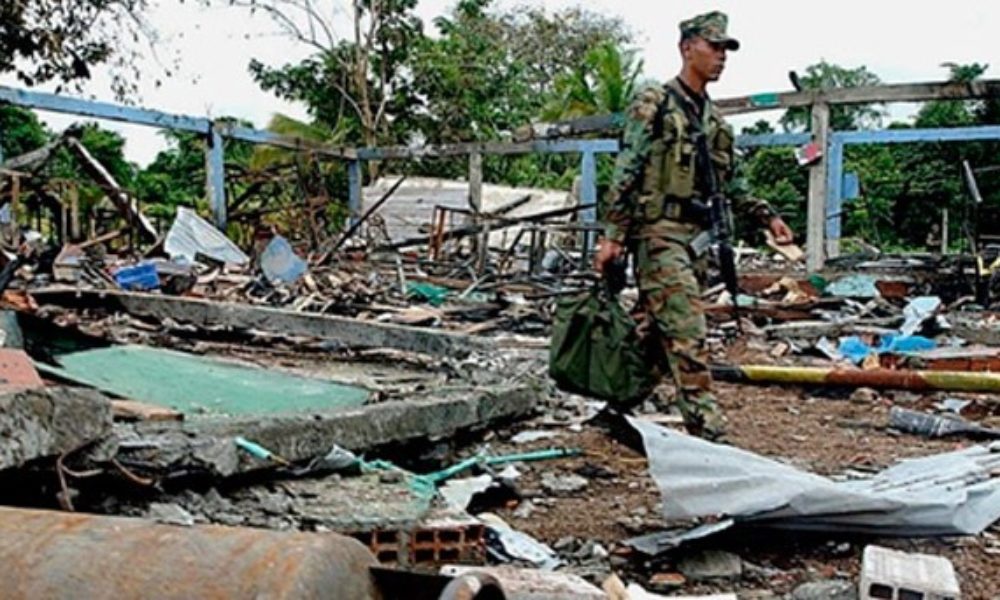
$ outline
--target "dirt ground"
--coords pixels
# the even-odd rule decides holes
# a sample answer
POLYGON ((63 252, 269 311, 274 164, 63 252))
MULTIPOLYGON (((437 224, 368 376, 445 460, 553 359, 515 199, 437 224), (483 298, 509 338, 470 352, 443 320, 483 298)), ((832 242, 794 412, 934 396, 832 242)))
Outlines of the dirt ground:
MULTIPOLYGON (((511 447, 493 443, 494 452, 561 446, 578 447, 585 451, 584 457, 531 465, 518 484, 533 509, 525 516, 525 509, 513 507, 498 511, 511 525, 551 545, 567 545, 567 538, 598 542, 612 552, 610 567, 627 579, 647 586, 643 578, 658 573, 676 573, 676 560, 697 547, 685 547, 651 565, 623 558, 619 541, 664 528, 659 515, 659 492, 646 471, 646 458, 596 426, 585 424, 579 432, 556 428, 560 437, 511 447), (567 496, 551 497, 538 487, 544 473, 581 474, 590 480, 586 489, 567 496)), ((850 470, 875 471, 889 466, 900 458, 921 456, 953 450, 972 442, 931 440, 887 430, 888 416, 891 405, 926 406, 942 397, 907 394, 826 393, 822 396, 795 388, 718 385, 718 395, 729 420, 728 443, 827 476, 850 470)), ((703 546, 738 553, 745 565, 743 579, 711 585, 689 583, 675 589, 677 593, 739 592, 742 597, 768 597, 768 593, 785 594, 804 582, 842 578, 857 582, 863 548, 869 543, 944 556, 952 561, 960 578, 964 597, 972 599, 1000 599, 1000 527, 974 538, 896 540, 756 531, 741 531, 706 540, 703 546)), ((534 428, 529 424, 517 426, 517 430, 534 428)))

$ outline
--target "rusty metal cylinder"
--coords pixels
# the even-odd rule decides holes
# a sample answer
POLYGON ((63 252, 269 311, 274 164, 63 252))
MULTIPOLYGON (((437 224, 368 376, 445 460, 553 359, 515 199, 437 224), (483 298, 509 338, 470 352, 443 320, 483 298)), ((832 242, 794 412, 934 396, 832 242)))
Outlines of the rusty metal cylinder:
POLYGON ((368 569, 376 560, 359 541, 332 533, 318 534, 216 526, 183 527, 163 525, 143 520, 61 512, 0 508, 0 596, 6 599, 195 599, 310 599, 314 598, 359 599, 378 598, 368 569))

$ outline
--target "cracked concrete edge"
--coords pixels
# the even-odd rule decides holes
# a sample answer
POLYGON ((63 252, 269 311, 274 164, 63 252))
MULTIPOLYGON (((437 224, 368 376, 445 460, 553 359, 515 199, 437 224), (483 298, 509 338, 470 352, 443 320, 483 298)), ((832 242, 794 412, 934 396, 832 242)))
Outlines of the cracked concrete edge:
POLYGON ((164 473, 180 470, 198 470, 222 478, 271 466, 238 450, 233 440, 238 436, 247 438, 289 461, 301 461, 324 455, 335 445, 360 453, 388 444, 449 437, 460 431, 487 427, 495 423, 529 416, 538 404, 541 394, 527 385, 487 390, 471 390, 438 398, 389 402, 322 414, 186 422, 177 424, 145 423, 117 426, 116 430, 120 438, 119 458, 130 463, 140 463, 164 473))
POLYGON ((112 437, 112 412, 110 400, 101 393, 87 389, 56 386, 52 387, 27 389, 0 394, 0 459, 0 469, 15 468, 35 459, 56 456, 94 444, 89 453, 91 459, 106 459, 114 455, 114 445, 107 444, 112 437))

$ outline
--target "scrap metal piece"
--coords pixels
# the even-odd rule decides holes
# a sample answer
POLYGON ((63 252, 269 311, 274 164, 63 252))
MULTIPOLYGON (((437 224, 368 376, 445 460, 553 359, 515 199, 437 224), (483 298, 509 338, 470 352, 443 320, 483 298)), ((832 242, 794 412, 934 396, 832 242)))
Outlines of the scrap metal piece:
POLYGON ((890 426, 900 431, 935 438, 964 434, 969 436, 990 439, 1000 438, 1000 431, 980 426, 955 416, 948 416, 934 415, 897 407, 893 407, 890 411, 890 426))
POLYGON ((702 440, 630 417, 629 422, 642 436, 650 464, 650 473, 661 491, 664 518, 669 521, 728 516, 737 522, 778 528, 922 537, 945 535, 977 535, 1000 518, 1000 478, 995 476, 1000 466, 1000 443, 976 446, 959 451, 903 461, 867 480, 834 481, 743 450, 702 440))
POLYGON ((0 536, 5 542, 0 548, 0 588, 7 599, 138 598, 186 599, 191 598, 316 598, 368 599, 377 597, 369 570, 376 560, 358 541, 336 534, 290 533, 259 529, 210 526, 178 527, 159 524, 144 520, 60 512, 0 508, 0 536))

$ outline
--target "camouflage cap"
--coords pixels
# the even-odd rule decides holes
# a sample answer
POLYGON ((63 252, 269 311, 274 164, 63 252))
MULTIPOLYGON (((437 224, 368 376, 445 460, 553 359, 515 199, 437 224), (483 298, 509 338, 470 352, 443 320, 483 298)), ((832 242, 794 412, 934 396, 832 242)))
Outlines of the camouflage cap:
POLYGON ((728 50, 738 50, 740 46, 739 41, 729 36, 726 31, 728 23, 728 16, 718 10, 690 18, 680 23, 682 38, 697 36, 714 43, 723 43, 728 50))

